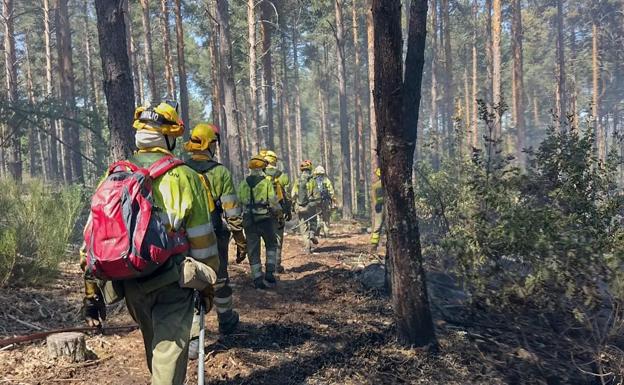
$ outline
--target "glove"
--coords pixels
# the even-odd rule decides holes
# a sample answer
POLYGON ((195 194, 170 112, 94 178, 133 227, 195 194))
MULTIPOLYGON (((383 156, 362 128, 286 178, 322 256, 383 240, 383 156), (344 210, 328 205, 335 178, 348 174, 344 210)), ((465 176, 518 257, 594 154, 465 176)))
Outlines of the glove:
MULTIPOLYGON (((199 293, 198 298, 204 303, 205 307, 205 313, 207 313, 212 309, 214 297, 214 289, 213 285, 209 285, 199 293)), ((195 306, 199 311, 200 309, 200 303, 199 301, 195 301, 195 306)))
POLYGON ((83 300, 83 310, 82 308, 83 315, 88 326, 93 327, 101 327, 103 322, 106 318, 106 306, 100 294, 99 293, 92 296, 86 297, 83 300))

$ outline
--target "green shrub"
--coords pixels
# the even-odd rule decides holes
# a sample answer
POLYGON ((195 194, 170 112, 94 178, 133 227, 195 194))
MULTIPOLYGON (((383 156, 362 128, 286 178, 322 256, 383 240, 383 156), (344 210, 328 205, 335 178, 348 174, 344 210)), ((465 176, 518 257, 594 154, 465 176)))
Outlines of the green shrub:
POLYGON ((0 220, 0 285, 17 284, 22 285, 43 283, 56 273, 60 262, 66 258, 68 243, 74 231, 77 219, 84 202, 82 190, 78 187, 61 187, 54 190, 40 183, 32 183, 19 185, 4 180, 0 184, 0 210, 3 214, 0 220))

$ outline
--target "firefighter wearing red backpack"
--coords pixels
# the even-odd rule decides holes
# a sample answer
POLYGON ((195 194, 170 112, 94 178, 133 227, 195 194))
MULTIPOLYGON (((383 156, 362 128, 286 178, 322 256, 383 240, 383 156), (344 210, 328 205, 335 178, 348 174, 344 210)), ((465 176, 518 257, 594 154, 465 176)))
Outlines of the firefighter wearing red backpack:
POLYGON ((282 216, 276 219, 277 252, 276 259, 276 273, 283 273, 284 269, 281 262, 282 258, 282 248, 286 222, 292 220, 292 204, 287 193, 290 182, 288 175, 279 169, 277 167, 278 156, 273 150, 262 150, 260 153, 268 163, 268 164, 265 170, 267 177, 273 184, 277 194, 281 197, 280 204, 283 212, 282 216))
MULTIPOLYGON (((200 123, 191 132, 190 140, 184 146, 190 157, 185 163, 199 173, 207 193, 210 212, 218 242, 220 265, 217 275, 218 280, 215 289, 215 304, 221 333, 226 334, 233 332, 239 322, 239 314, 233 310, 232 290, 229 285, 228 264, 228 248, 231 236, 237 247, 237 261, 240 262, 246 258, 246 241, 242 225, 242 209, 237 197, 231 173, 227 168, 215 160, 216 151, 220 141, 219 130, 214 124, 200 123)), ((196 353, 194 341, 192 341, 190 357, 195 359, 196 353)))
POLYGON ((152 385, 182 385, 185 380, 190 335, 194 312, 196 290, 202 294, 207 310, 212 306, 213 289, 219 264, 217 242, 208 210, 208 200, 199 176, 195 171, 172 156, 177 138, 184 133, 184 125, 179 117, 176 103, 166 101, 148 108, 138 107, 133 126, 136 130, 135 141, 138 151, 129 161, 119 162, 111 166, 92 199, 90 216, 84 232, 85 242, 81 263, 85 270, 86 296, 84 302, 85 318, 90 325, 101 325, 105 318, 105 306, 125 297, 128 312, 138 324, 143 336, 146 355, 152 385))
POLYGON ((256 155, 249 161, 248 166, 250 173, 239 185, 238 193, 239 199, 243 207, 243 223, 248 244, 249 261, 252 278, 256 288, 262 290, 274 287, 277 282, 275 277, 277 245, 275 222, 282 214, 282 209, 278 201, 282 198, 278 196, 271 181, 267 179, 264 171, 269 163, 260 155, 256 155), (265 272, 263 272, 261 260, 261 240, 265 243, 266 253, 265 272))

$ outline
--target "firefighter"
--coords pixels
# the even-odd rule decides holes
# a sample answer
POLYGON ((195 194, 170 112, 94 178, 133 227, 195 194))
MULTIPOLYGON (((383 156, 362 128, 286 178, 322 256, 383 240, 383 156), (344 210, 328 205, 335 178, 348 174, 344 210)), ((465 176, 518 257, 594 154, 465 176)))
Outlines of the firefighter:
POLYGON ((276 219, 283 215, 274 186, 264 172, 269 163, 260 155, 256 155, 249 160, 248 167, 251 173, 239 184, 238 195, 243 208, 243 224, 247 238, 247 248, 251 274, 255 287, 262 290, 274 287, 277 282, 275 276, 277 252, 276 219), (263 272, 261 261, 261 239, 265 243, 266 253, 265 272, 263 272))
MULTIPOLYGON (((242 225, 242 210, 234 186, 231 173, 227 168, 215 160, 216 149, 220 142, 219 130, 217 126, 207 123, 200 123, 193 129, 189 140, 185 145, 185 150, 191 155, 186 163, 199 174, 207 193, 210 213, 218 243, 220 266, 217 272, 217 283, 215 287, 215 297, 214 301, 218 317, 219 329, 222 334, 229 334, 233 332, 239 322, 239 314, 233 309, 232 290, 229 284, 228 265, 228 247, 232 236, 237 247, 237 262, 242 261, 246 255, 246 241, 242 225)), ((196 357, 197 350, 193 339, 190 353, 191 359, 196 357)))
POLYGON ((335 205, 335 193, 333 185, 326 173, 324 167, 319 165, 314 169, 313 174, 317 189, 319 190, 321 199, 320 206, 321 214, 318 229, 319 233, 322 230, 324 236, 327 237, 329 230, 332 209, 335 205))
POLYGON ((276 167, 278 159, 276 152, 269 150, 265 150, 260 152, 268 163, 265 173, 267 177, 273 184, 281 206, 283 214, 281 218, 277 218, 276 223, 277 246, 276 267, 276 273, 283 273, 284 269, 281 262, 282 258, 282 248, 286 222, 292 220, 292 203, 287 193, 290 182, 288 175, 276 167))
POLYGON ((378 180, 372 185, 374 210, 373 225, 370 241, 370 250, 371 254, 376 254, 385 220, 384 199, 384 192, 381 179, 381 171, 379 167, 375 171, 375 175, 377 176, 378 180))
MULTIPOLYGON (((194 311, 194 289, 180 287, 180 267, 187 262, 182 254, 172 256, 156 271, 145 277, 114 281, 99 281, 92 276, 87 266, 83 247, 81 255, 81 264, 85 273, 85 295, 83 311, 88 325, 100 325, 106 315, 105 306, 125 298, 129 313, 138 324, 142 334, 152 385, 182 385, 185 380, 190 335, 194 311)), ((190 246, 188 253, 194 263, 200 263, 215 275, 219 265, 217 241, 208 211, 208 201, 198 174, 187 165, 180 165, 153 180, 153 200, 168 231, 177 232, 184 230, 190 246)), ((166 101, 147 108, 137 107, 133 126, 136 130, 135 141, 138 151, 130 160, 135 165, 146 168, 163 158, 172 155, 178 137, 184 133, 184 125, 178 114, 177 103, 166 101)), ((212 303, 213 287, 209 284, 202 293, 208 310, 212 303)))
POLYGON ((312 162, 309 160, 305 160, 300 165, 301 174, 298 180, 293 187, 291 196, 296 203, 300 229, 303 238, 304 248, 306 252, 311 253, 314 245, 318 244, 318 240, 316 237, 318 233, 318 217, 320 214, 320 191, 317 186, 312 174, 312 162))

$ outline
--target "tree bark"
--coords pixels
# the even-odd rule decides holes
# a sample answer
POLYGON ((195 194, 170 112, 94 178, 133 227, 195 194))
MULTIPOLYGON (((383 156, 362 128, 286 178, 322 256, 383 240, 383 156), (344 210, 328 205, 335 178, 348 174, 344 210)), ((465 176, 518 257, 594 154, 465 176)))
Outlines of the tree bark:
MULTIPOLYGON (((60 94, 66 116, 72 118, 76 116, 75 105, 75 86, 72 51, 71 30, 69 21, 68 0, 58 0, 57 18, 56 19, 57 46, 59 58, 60 94)), ((65 179, 67 183, 75 181, 80 183, 84 182, 82 163, 80 136, 80 132, 77 126, 66 120, 63 124, 62 136, 65 159, 64 165, 65 171, 65 179)))
POLYGON ((127 52, 123 8, 123 0, 95 0, 97 19, 100 54, 102 64, 104 87, 108 110, 108 122, 110 133, 110 155, 115 160, 123 159, 130 156, 134 148, 134 134, 131 125, 134 113, 134 93, 129 60, 127 52))
POLYGON ((443 79, 444 95, 444 112, 443 112, 446 135, 445 141, 448 148, 448 152, 451 157, 454 155, 454 151, 456 144, 454 125, 454 114, 455 94, 453 86, 453 58, 451 46, 449 7, 449 0, 441 0, 441 6, 442 36, 444 51, 444 75, 443 79))
POLYGON ((433 34, 431 40, 432 40, 431 47, 432 55, 431 64, 431 110, 430 115, 431 135, 433 143, 432 164, 434 170, 438 170, 440 166, 440 136, 438 122, 438 83, 437 79, 438 69, 438 15, 437 8, 438 4, 438 0, 432 0, 431 15, 431 30, 433 34))
POLYGON ((283 91, 282 95, 283 101, 283 113, 284 127, 286 139, 285 146, 287 151, 282 153, 282 155, 286 160, 288 164, 288 169, 291 174, 296 173, 296 164, 297 160, 296 155, 296 149, 294 148, 292 127, 290 111, 290 96, 289 92, 290 88, 289 77, 288 54, 289 48, 287 39, 285 34, 282 34, 281 42, 282 64, 282 85, 283 91))
POLYGON ((416 141, 426 36, 427 0, 411 0, 408 45, 405 76, 403 81, 402 50, 402 39, 400 25, 400 0, 373 0, 373 14, 375 25, 375 96, 379 131, 378 136, 382 167, 382 180, 386 194, 386 202, 388 217, 388 253, 391 265, 392 295, 399 343, 410 346, 437 346, 427 293, 427 288, 422 259, 413 185, 405 182, 411 180, 414 150, 416 141))
MULTIPOLYGON (((379 166, 379 161, 377 147, 377 124, 375 108, 375 98, 373 97, 375 82, 375 75, 374 24, 372 10, 372 6, 373 0, 368 0, 367 25, 367 39, 368 79, 369 109, 369 120, 370 124, 369 137, 369 143, 370 169, 370 173, 368 177, 370 181, 376 179, 375 171, 379 166)), ((373 189, 370 189, 370 200, 371 216, 372 218, 375 203, 374 199, 373 189)))
POLYGON ((493 122, 494 126, 493 135, 495 140, 500 140, 502 133, 501 120, 502 116, 501 111, 502 111, 501 106, 502 99, 501 94, 502 68, 501 47, 502 6, 501 4, 501 0, 493 0, 492 34, 492 89, 492 99, 495 117, 493 122))
POLYGON ((605 159, 606 151, 604 143, 604 128, 602 124, 601 108, 600 71, 600 30, 598 18, 596 14, 598 10, 595 10, 592 18, 592 112, 597 153, 599 159, 605 159))
POLYGON ((472 131, 471 142, 473 148, 477 148, 479 140, 478 125, 478 105, 477 101, 478 97, 478 66, 477 43, 478 19, 477 21, 478 11, 478 0, 473 0, 472 7, 472 20, 473 24, 472 43, 472 113, 472 131))
POLYGON ((564 51, 565 47, 563 31, 564 27, 563 0, 557 0, 557 13, 556 17, 557 33, 557 68, 558 72, 557 77, 557 105, 556 110, 557 118, 556 123, 558 128, 562 130, 562 125, 565 125, 567 109, 567 96, 566 83, 564 51))
POLYGON ((161 29, 163 44, 163 56, 165 60, 165 75, 167 86, 167 98, 176 99, 176 91, 175 76, 174 76, 170 44, 171 39, 170 36, 169 19, 168 0, 161 0, 160 9, 160 18, 159 18, 161 29))
MULTIPOLYGON (((46 82, 45 95, 48 100, 54 97, 53 77, 52 73, 53 69, 52 58, 52 39, 49 0, 43 0, 44 43, 45 47, 46 69, 46 82)), ((57 179, 59 175, 59 162, 56 141, 56 134, 57 130, 56 121, 53 119, 48 119, 48 130, 49 134, 46 138, 47 146, 49 150, 49 154, 48 167, 51 181, 57 179)))
POLYGON ((242 177, 242 168, 243 162, 242 155, 240 131, 238 115, 238 107, 236 95, 236 87, 234 79, 234 74, 230 33, 228 0, 217 0, 216 14, 217 22, 219 26, 219 51, 221 76, 223 80, 224 108, 228 147, 229 162, 230 168, 233 172, 235 180, 240 180, 242 177))
MULTIPOLYGON (((141 75, 141 65, 137 59, 137 48, 134 39, 132 29, 132 24, 128 14, 128 20, 124 21, 127 23, 127 37, 129 48, 129 54, 130 62, 132 70, 134 85, 135 93, 135 99, 138 104, 142 105, 144 102, 143 83, 141 75)), ((86 59, 90 62, 91 60, 90 58, 86 59)))
MULTIPOLYGON (((5 72, 7 91, 7 100, 9 104, 18 103, 17 74, 17 59, 15 45, 14 29, 15 13, 13 0, 3 0, 3 17, 5 29, 4 34, 5 72)), ((23 169, 21 147, 20 141, 21 137, 21 130, 17 118, 14 116, 8 120, 5 133, 2 140, 8 143, 4 145, 8 148, 8 157, 7 162, 9 175, 13 180, 21 183, 23 175, 23 169)))
POLYGON ((257 153, 259 150, 259 140, 261 137, 261 131, 259 127, 259 119, 257 93, 258 92, 257 77, 257 60, 256 23, 255 0, 248 0, 247 9, 248 43, 249 61, 248 65, 249 69, 249 96, 250 100, 249 105, 251 113, 251 126, 252 134, 250 139, 252 151, 257 153))
POLYGON ((344 31, 342 11, 342 0, 334 0, 335 10, 336 29, 335 33, 338 62, 338 72, 339 94, 340 126, 341 160, 342 201, 343 218, 348 220, 353 218, 352 194, 351 173, 351 161, 349 131, 349 123, 347 111, 346 78, 346 65, 345 50, 344 31))
POLYGON ((274 10, 271 2, 267 0, 263 0, 261 4, 261 11, 262 21, 261 25, 262 37, 262 65, 263 71, 262 100, 263 112, 262 121, 263 145, 271 149, 275 148, 274 136, 273 113, 273 98, 272 45, 272 22, 274 10))
POLYGON ((150 10, 149 5, 149 0, 140 0, 142 11, 143 37, 144 43, 144 49, 145 63, 150 92, 150 103, 156 103, 161 96, 156 82, 154 69, 151 24, 150 10))
MULTIPOLYGON (((182 117, 183 121, 189 128, 192 127, 189 114, 189 102, 186 67, 185 56, 184 32, 183 25, 181 0, 175 0, 175 8, 174 8, 176 23, 177 53, 178 65, 178 74, 180 90, 180 104, 182 117)), ((186 135, 188 138, 190 130, 188 130, 186 135)))
MULTIPOLYGON (((38 167, 37 162, 37 151, 42 148, 42 142, 41 131, 39 130, 31 124, 29 128, 28 142, 29 152, 29 176, 33 179, 40 175, 42 176, 44 181, 47 180, 47 174, 45 170, 44 154, 42 151, 40 157, 41 163, 41 167, 38 167)), ((31 62, 29 39, 30 31, 28 31, 24 36, 24 45, 26 64, 26 85, 29 104, 34 106, 36 102, 31 62)))
POLYGON ((525 100, 524 87, 523 56, 523 43, 522 12, 521 0, 512 0, 512 52, 513 58, 512 81, 512 100, 513 108, 512 119, 517 131, 516 152, 516 156, 521 166, 525 164, 523 149, 525 146, 525 134, 526 128, 524 115, 525 111, 524 100, 525 100))
POLYGON ((298 53, 298 25, 294 24, 292 27, 293 71, 294 94, 295 134, 295 144, 296 162, 301 162, 304 157, 302 141, 302 126, 301 107, 299 70, 298 53))
POLYGON ((355 149, 354 156, 356 166, 355 169, 355 182, 354 186, 358 186, 356 197, 356 211, 359 212, 364 208, 365 202, 361 198, 365 197, 367 178, 364 177, 366 160, 363 143, 364 139, 363 133, 364 129, 361 95, 361 90, 360 69, 361 65, 360 56, 359 31, 358 0, 353 0, 351 9, 352 13, 352 30, 354 54, 354 106, 356 137, 354 149, 355 149))

